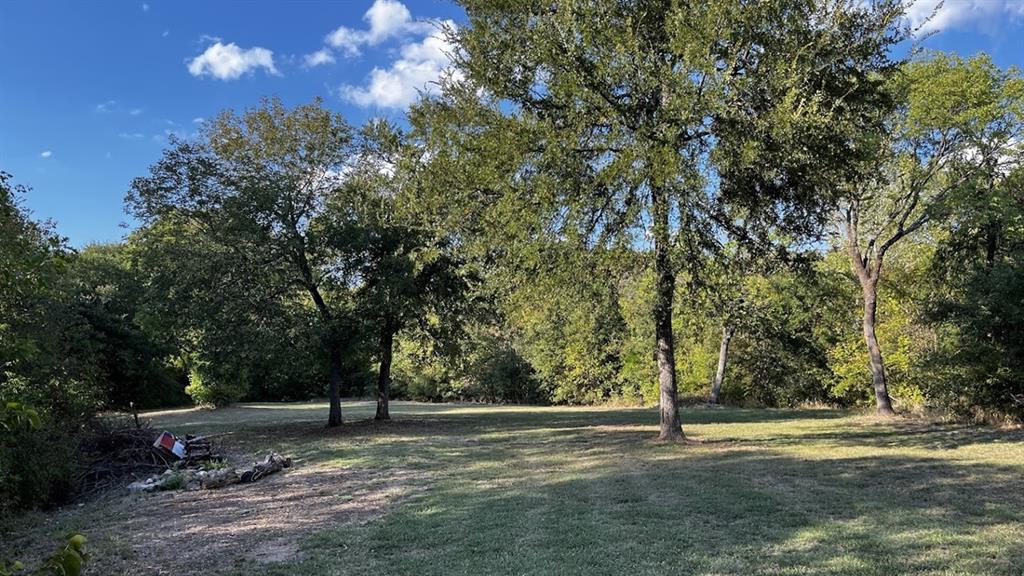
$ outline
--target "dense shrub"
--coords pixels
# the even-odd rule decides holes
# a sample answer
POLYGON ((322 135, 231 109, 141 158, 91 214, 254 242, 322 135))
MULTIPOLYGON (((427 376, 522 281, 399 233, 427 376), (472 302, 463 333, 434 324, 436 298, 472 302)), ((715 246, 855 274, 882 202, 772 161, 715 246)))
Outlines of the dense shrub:
POLYGON ((65 502, 73 495, 77 456, 77 431, 64 429, 49 421, 37 428, 19 426, 12 430, 0 432, 0 496, 0 516, 21 509, 51 506, 65 502))
POLYGON ((72 493, 75 468, 78 430, 61 426, 24 403, 8 400, 0 396, 0 496, 0 518, 20 509, 52 505, 66 501, 72 493))

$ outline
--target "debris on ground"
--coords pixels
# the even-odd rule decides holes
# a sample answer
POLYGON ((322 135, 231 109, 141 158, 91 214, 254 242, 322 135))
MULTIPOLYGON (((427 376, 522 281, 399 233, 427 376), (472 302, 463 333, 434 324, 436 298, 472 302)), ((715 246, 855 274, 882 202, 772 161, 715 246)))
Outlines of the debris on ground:
POLYGON ((137 425, 127 418, 109 417, 96 419, 84 433, 80 446, 82 461, 81 469, 76 479, 79 497, 90 497, 109 490, 123 487, 127 481, 166 470, 179 458, 152 446, 158 434, 155 430, 144 425, 137 425))
POLYGON ((192 490, 221 488, 233 484, 254 482, 265 476, 292 467, 291 459, 272 452, 260 462, 254 462, 252 466, 241 470, 229 467, 207 469, 176 466, 144 480, 131 483, 128 488, 130 492, 151 492, 165 490, 192 490))
POLYGON ((185 457, 185 444, 183 443, 170 433, 165 431, 157 438, 153 445, 156 448, 163 450, 180 459, 185 457))
POLYGON ((291 466, 291 460, 275 453, 268 454, 262 461, 253 463, 250 467, 238 469, 227 465, 224 457, 217 450, 213 440, 226 434, 176 436, 168 431, 161 432, 137 420, 121 417, 108 417, 97 421, 85 436, 82 445, 85 463, 78 479, 79 497, 89 497, 111 489, 122 489, 126 484, 131 492, 151 492, 163 490, 191 490, 220 488, 234 484, 251 482, 291 466))
POLYGON ((226 435, 231 433, 202 436, 186 435, 183 440, 164 430, 153 443, 153 448, 158 450, 172 460, 179 460, 186 466, 191 466, 195 464, 210 461, 222 461, 221 457, 213 452, 212 438, 226 435))

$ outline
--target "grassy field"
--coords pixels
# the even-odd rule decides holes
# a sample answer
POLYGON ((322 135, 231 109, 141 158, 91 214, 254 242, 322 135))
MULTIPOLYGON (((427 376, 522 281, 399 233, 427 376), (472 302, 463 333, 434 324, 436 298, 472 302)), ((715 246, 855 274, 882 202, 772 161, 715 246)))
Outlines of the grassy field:
POLYGON ((684 412, 684 427, 696 445, 655 444, 656 412, 645 409, 597 409, 393 404, 394 422, 374 424, 369 402, 345 404, 347 425, 326 431, 324 404, 247 405, 215 412, 169 411, 149 414, 157 426, 180 433, 233 431, 225 446, 246 457, 272 448, 297 458, 295 470, 206 501, 183 493, 112 497, 54 514, 26 518, 19 538, 45 539, 72 527, 90 534, 95 561, 89 573, 337 574, 708 574, 1024 574, 1024 433, 902 420, 885 421, 828 410, 691 409, 684 412), (151 530, 177 530, 190 550, 176 567, 151 562, 147 540, 178 536, 150 534, 151 530))

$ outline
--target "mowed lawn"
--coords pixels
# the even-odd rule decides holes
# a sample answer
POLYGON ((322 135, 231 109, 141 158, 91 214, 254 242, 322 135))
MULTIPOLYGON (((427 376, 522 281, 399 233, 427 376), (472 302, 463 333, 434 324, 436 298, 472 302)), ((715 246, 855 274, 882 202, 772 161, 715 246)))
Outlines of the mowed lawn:
MULTIPOLYGON (((655 443, 657 412, 647 409, 435 405, 395 402, 391 423, 373 423, 371 403, 345 404, 346 426, 325 430, 325 404, 253 404, 217 411, 167 411, 149 414, 157 426, 179 433, 234 431, 225 444, 242 455, 273 449, 296 458, 297 467, 283 476, 314 471, 309 501, 300 493, 286 505, 298 509, 275 527, 273 546, 287 548, 282 554, 239 553, 239 548, 225 548, 231 563, 193 565, 194 573, 257 574, 512 574, 795 574, 1024 574, 1024 432, 904 420, 886 421, 829 410, 686 409, 684 431, 698 444, 670 445, 655 443), (358 508, 362 491, 353 484, 358 474, 394 480, 388 498, 376 498, 374 511, 336 522, 312 512, 337 497, 358 508)), ((93 533, 94 573, 134 573, 146 549, 130 540, 156 537, 140 533, 112 537, 102 528, 112 504, 107 501, 85 505, 47 525, 49 534, 69 525, 93 533), (103 554, 120 554, 121 564, 104 570, 103 554)), ((130 513, 140 516, 181 496, 166 493, 130 498, 130 513)), ((252 548, 263 546, 258 528, 235 522, 237 540, 252 536, 252 548)), ((237 493, 256 497, 275 486, 268 480, 237 493)))

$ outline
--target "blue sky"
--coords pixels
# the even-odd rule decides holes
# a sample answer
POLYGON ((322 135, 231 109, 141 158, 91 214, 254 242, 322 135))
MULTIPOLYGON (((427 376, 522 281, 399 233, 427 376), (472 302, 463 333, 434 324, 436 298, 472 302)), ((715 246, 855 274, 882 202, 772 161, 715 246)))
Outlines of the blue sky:
MULTIPOLYGON (((56 2, 23 0, 0 2, 0 169, 14 174, 15 181, 34 188, 25 203, 37 218, 51 218, 75 246, 120 239, 130 221, 121 204, 131 178, 146 174, 149 165, 157 159, 169 133, 190 135, 201 119, 211 117, 224 108, 242 109, 257 104, 261 96, 276 95, 292 106, 319 96, 357 125, 372 115, 400 118, 404 109, 443 69, 445 46, 428 20, 464 20, 460 8, 443 0, 358 0, 327 2, 212 2, 156 0, 124 2, 56 2)), ((927 27, 936 30, 925 46, 967 54, 986 50, 1000 66, 1024 65, 1024 0, 948 0, 927 27)), ((919 21, 937 0, 920 0, 909 16, 919 21)))

